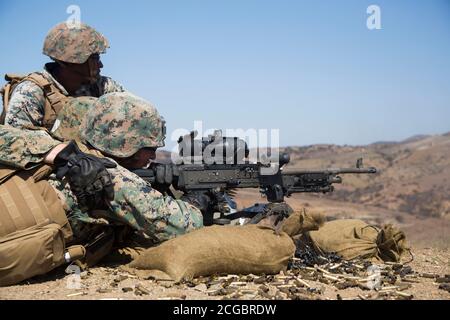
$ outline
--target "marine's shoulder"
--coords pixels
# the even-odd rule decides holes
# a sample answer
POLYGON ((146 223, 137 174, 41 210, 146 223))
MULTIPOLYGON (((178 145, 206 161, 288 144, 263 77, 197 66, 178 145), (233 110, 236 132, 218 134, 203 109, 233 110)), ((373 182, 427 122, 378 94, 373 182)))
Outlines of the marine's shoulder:
POLYGON ((100 88, 102 89, 103 93, 104 94, 114 92, 124 92, 125 90, 123 86, 118 82, 111 77, 107 76, 101 76, 100 81, 100 88))
POLYGON ((15 95, 34 97, 39 97, 44 96, 44 93, 43 88, 31 80, 27 79, 24 79, 24 80, 18 83, 11 94, 11 99, 12 101, 15 95))

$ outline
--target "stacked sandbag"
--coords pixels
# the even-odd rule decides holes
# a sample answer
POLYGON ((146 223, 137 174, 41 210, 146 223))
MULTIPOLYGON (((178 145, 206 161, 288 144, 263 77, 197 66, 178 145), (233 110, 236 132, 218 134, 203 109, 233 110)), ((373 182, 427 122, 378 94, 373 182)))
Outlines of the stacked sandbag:
POLYGON ((295 244, 289 235, 283 232, 279 233, 270 228, 256 225, 247 225, 243 226, 212 226, 203 228, 170 240, 156 247, 148 249, 135 260, 127 266, 134 268, 162 272, 173 280, 178 282, 184 279, 191 279, 197 277, 218 274, 275 274, 286 269, 289 260, 295 253, 295 244))
POLYGON ((307 235, 316 250, 321 254, 335 253, 346 260, 357 259, 365 259, 377 261, 383 261, 398 262, 404 251, 408 250, 406 242, 406 237, 404 233, 391 225, 386 225, 380 228, 368 224, 361 220, 353 219, 343 219, 326 222, 319 230, 314 231, 310 231, 307 235))

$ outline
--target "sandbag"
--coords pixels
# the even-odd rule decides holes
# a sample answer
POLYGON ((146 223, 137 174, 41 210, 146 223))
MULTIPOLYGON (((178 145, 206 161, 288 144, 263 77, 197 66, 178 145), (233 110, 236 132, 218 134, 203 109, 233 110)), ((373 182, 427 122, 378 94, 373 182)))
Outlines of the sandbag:
POLYGON ((244 226, 212 226, 203 228, 167 241, 157 247, 148 249, 135 260, 130 263, 128 267, 138 269, 152 270, 166 274, 174 281, 188 280, 197 277, 218 274, 275 274, 287 268, 288 261, 295 253, 295 244, 288 234, 282 232, 278 234, 271 228, 255 225, 246 225, 244 226))
POLYGON ((403 252, 407 250, 406 237, 404 233, 391 225, 385 225, 382 229, 368 224, 361 220, 353 219, 344 219, 326 222, 318 231, 310 231, 307 235, 311 241, 315 249, 322 254, 335 253, 344 259, 349 260, 357 258, 360 259, 367 259, 377 261, 383 261, 398 262, 403 252))
POLYGON ((283 221, 281 227, 281 231, 286 232, 289 236, 293 237, 308 231, 317 230, 324 224, 326 218, 323 214, 316 212, 309 212, 304 207, 301 211, 297 211, 290 215, 287 219, 283 221))

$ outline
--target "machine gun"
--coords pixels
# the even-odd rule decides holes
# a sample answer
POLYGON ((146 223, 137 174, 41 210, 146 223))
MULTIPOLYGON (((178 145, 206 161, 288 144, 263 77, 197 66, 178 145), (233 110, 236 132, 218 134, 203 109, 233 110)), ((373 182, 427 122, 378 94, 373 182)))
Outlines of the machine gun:
MULTIPOLYGON (((236 207, 232 200, 227 195, 227 191, 240 188, 259 188, 261 193, 266 196, 268 202, 275 203, 283 202, 285 197, 289 197, 295 193, 328 193, 334 190, 333 184, 342 182, 341 174, 373 174, 378 171, 375 167, 363 168, 362 158, 358 159, 355 168, 333 168, 321 170, 284 170, 283 166, 290 162, 290 155, 286 153, 279 154, 279 159, 275 163, 261 162, 251 162, 247 160, 249 152, 246 142, 241 139, 233 137, 223 137, 220 130, 207 138, 195 139, 196 133, 195 131, 178 139, 179 147, 179 156, 176 162, 171 164, 153 163, 146 169, 140 169, 133 171, 156 189, 162 192, 166 192, 171 188, 187 193, 211 191, 221 195, 221 201, 227 203, 232 212, 236 207)), ((231 220, 243 216, 253 216, 262 210, 253 208, 244 212, 233 212, 227 216, 225 210, 221 210, 221 216, 217 221, 231 220)), ((204 217, 206 221, 213 221, 213 217, 204 217)))

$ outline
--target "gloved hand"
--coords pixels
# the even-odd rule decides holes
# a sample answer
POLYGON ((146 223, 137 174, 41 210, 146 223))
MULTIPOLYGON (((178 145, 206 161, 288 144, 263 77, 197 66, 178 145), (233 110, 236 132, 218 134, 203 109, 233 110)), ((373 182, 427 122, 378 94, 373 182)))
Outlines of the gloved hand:
POLYGON ((264 210, 253 217, 247 224, 261 224, 263 220, 265 224, 274 227, 276 227, 293 213, 293 210, 287 203, 284 202, 280 203, 270 203, 266 204, 264 210))
POLYGON ((228 203, 224 197, 224 192, 220 190, 210 190, 206 191, 191 191, 184 194, 180 199, 191 204, 200 210, 203 216, 203 224, 206 226, 212 225, 214 223, 223 224, 227 224, 218 222, 219 219, 214 219, 214 213, 217 212, 225 213, 231 211, 228 203))
POLYGON ((210 212, 215 208, 216 202, 213 198, 212 195, 208 194, 208 192, 200 191, 192 191, 184 194, 180 199, 191 204, 200 210, 204 216, 207 215, 211 214, 214 212, 210 212))
POLYGON ((106 201, 110 201, 114 199, 114 193, 113 184, 111 177, 106 168, 113 168, 117 165, 110 160, 105 158, 101 158, 81 152, 76 143, 72 141, 55 157, 54 164, 56 167, 56 177, 59 179, 66 177, 72 190, 77 198, 81 210, 86 211, 94 209, 99 209, 103 207, 106 201))

